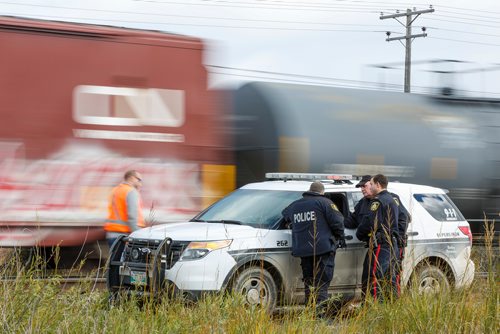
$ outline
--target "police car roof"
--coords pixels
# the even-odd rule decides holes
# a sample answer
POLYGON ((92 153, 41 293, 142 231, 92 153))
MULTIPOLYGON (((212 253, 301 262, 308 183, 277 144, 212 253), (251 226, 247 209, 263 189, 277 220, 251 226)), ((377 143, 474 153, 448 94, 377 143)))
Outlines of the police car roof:
MULTIPOLYGON (((278 181, 267 181, 255 183, 250 183, 240 188, 245 189, 249 189, 272 190, 277 190, 300 191, 308 191, 312 181, 304 181, 288 180, 286 181, 280 180, 278 181)), ((350 189, 355 190, 355 184, 335 184, 327 181, 323 182, 325 190, 340 189, 350 189)))
MULTIPOLYGON (((278 181, 266 181, 247 184, 240 188, 243 189, 275 190, 293 191, 308 191, 312 181, 292 180, 283 181, 282 179, 278 181)), ((442 189, 429 186, 405 183, 393 182, 389 182, 388 189, 390 191, 398 194, 409 193, 431 193, 442 194, 446 192, 442 189)), ((323 182, 326 192, 333 191, 358 191, 361 189, 354 187, 357 182, 356 180, 351 184, 341 183, 333 183, 330 181, 325 181, 323 182)))
POLYGON ((395 193, 400 194, 405 192, 418 193, 431 193, 442 194, 446 193, 446 191, 440 188, 430 186, 414 184, 407 183, 393 182, 389 182, 388 186, 388 190, 395 193))

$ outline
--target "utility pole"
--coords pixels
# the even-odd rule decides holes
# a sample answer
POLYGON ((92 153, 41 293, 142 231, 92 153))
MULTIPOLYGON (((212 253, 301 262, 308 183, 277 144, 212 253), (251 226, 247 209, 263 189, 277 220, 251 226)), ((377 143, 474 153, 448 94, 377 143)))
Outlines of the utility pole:
POLYGON ((412 24, 415 19, 422 14, 434 12, 432 5, 430 9, 416 11, 415 7, 413 10, 409 9, 406 10, 406 13, 398 13, 394 14, 386 15, 381 14, 380 18, 381 20, 390 18, 394 18, 396 20, 406 28, 406 36, 390 38, 391 31, 386 32, 387 37, 386 42, 398 40, 402 43, 405 48, 405 66, 404 89, 405 94, 410 92, 411 56, 411 46, 413 38, 422 37, 426 37, 427 35, 425 27, 422 27, 422 32, 424 33, 412 35, 412 24), (397 18, 406 16, 406 24, 404 24, 397 18), (400 41, 405 39, 405 45, 400 41), (411 17, 416 16, 413 18, 411 17))

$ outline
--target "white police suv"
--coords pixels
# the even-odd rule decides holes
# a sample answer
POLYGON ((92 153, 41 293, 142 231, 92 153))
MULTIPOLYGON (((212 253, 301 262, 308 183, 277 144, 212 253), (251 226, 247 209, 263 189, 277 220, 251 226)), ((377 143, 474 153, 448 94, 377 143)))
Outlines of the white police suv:
MULTIPOLYGON (((129 236, 120 237, 111 248, 107 278, 108 289, 115 295, 121 291, 137 294, 158 294, 169 291, 196 298, 205 293, 230 290, 242 293, 249 304, 260 304, 271 309, 278 305, 304 302, 304 287, 301 278, 300 259, 291 256, 291 230, 285 226, 281 213, 283 209, 309 189, 312 180, 322 180, 325 187, 325 196, 331 199, 345 216, 363 196, 352 178, 344 175, 269 173, 265 177, 275 180, 249 184, 231 193, 202 212, 188 222, 163 224, 136 231, 129 236)), ((443 190, 427 186, 390 182, 388 190, 399 195, 402 203, 411 212, 412 220, 408 228, 408 244, 403 262, 402 287, 411 282, 422 292, 443 290, 470 285, 474 276, 474 264, 470 259, 472 236, 467 222, 443 190)), ((367 249, 355 236, 355 230, 346 229, 347 248, 337 249, 334 276, 329 290, 330 294, 340 294, 345 301, 360 296, 362 265, 367 249)))

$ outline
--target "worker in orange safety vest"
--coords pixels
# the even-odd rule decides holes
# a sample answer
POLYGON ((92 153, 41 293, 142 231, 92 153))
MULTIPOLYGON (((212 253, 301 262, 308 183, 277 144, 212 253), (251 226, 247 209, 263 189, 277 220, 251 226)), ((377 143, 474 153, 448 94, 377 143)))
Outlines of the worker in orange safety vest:
POLYGON ((118 236, 125 234, 129 234, 137 229, 145 227, 145 224, 142 213, 142 201, 139 192, 139 190, 142 185, 142 178, 140 173, 135 170, 129 170, 124 175, 124 181, 113 189, 110 196, 108 208, 108 218, 104 226, 106 233, 106 239, 110 248, 118 236))

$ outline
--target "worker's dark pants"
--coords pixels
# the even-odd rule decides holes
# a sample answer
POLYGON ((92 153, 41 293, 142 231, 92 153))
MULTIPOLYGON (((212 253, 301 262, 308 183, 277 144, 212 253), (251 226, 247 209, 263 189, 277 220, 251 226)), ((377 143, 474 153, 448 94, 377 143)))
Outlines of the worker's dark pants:
POLYGON ((331 252, 326 254, 315 256, 305 257, 301 257, 301 264, 303 276, 303 280, 305 289, 305 299, 306 303, 310 302, 311 292, 312 290, 316 299, 316 305, 319 305, 328 299, 328 288, 333 277, 335 253, 331 252))
POLYGON ((363 296, 368 290, 376 301, 382 301, 385 299, 389 299, 393 296, 398 296, 399 287, 398 286, 398 277, 399 269, 398 261, 399 251, 395 242, 391 245, 387 243, 382 243, 372 249, 368 249, 363 265, 362 282, 363 296))
POLYGON ((117 239, 115 238, 107 238, 107 242, 110 249, 111 249, 111 247, 115 241, 117 239))

